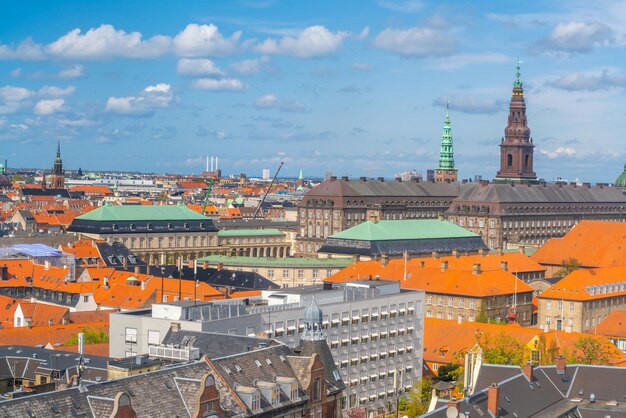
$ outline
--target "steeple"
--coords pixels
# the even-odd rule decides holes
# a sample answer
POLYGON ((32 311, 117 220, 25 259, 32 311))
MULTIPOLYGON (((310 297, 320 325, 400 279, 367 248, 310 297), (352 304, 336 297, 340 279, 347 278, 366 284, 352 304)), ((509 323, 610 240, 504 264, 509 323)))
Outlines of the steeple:
POLYGON ((57 146, 56 157, 54 161, 52 172, 50 179, 50 187, 53 189, 59 189, 64 188, 64 179, 65 181, 64 174, 63 163, 61 158, 60 145, 60 141, 58 141, 57 146))
POLYGON ((435 171, 435 181, 439 182, 450 181, 457 181, 458 172, 455 168, 452 131, 451 130, 451 125, 449 113, 449 100, 446 106, 446 112, 440 150, 440 155, 438 167, 435 171))
POLYGON ((497 174, 496 179, 509 181, 533 181, 537 180, 536 174, 533 170, 533 155, 534 145, 530 134, 530 130, 527 123, 526 107, 520 69, 521 61, 518 60, 516 67, 516 77, 513 83, 513 88, 507 125, 505 129, 505 136, 502 138, 500 146, 501 150, 501 156, 500 169, 497 174))
POLYGON ((296 190, 303 190, 304 183, 303 172, 302 168, 301 167, 299 174, 299 176, 297 182, 296 190))
POLYGON ((323 314, 321 309, 317 303, 315 297, 313 297, 309 306, 304 311, 304 329, 300 339, 303 341, 320 341, 325 339, 323 328, 323 314))

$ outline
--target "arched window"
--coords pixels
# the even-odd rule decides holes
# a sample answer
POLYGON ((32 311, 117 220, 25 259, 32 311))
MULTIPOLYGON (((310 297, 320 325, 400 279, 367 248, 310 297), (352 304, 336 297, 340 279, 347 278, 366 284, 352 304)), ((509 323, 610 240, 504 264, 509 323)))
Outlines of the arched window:
POLYGON ((528 168, 529 166, 529 155, 527 155, 529 154, 525 155, 525 167, 528 168))
POLYGON ((512 162, 513 158, 512 154, 507 154, 507 167, 511 167, 512 166, 512 162))

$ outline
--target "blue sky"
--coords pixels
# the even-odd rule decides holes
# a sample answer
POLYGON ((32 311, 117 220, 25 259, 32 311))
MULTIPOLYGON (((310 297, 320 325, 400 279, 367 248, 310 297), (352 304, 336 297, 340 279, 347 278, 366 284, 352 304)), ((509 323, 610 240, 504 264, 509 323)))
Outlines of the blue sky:
POLYGON ((479 174, 491 179, 499 167, 499 142, 505 127, 517 56, 521 59, 531 133, 536 144, 535 167, 539 177, 614 181, 626 160, 626 122, 624 106, 626 79, 626 3, 605 1, 449 2, 409 0, 313 1, 232 0, 171 2, 139 1, 75 2, 66 1, 4 2, 0 16, 0 154, 13 167, 51 167, 57 138, 61 140, 65 165, 70 168, 201 173, 207 155, 219 156, 224 173, 246 172, 253 177, 284 160, 284 175, 296 175, 301 167, 309 177, 331 170, 337 175, 390 176, 411 168, 423 172, 436 166, 446 104, 449 99, 456 160, 462 179, 479 174))

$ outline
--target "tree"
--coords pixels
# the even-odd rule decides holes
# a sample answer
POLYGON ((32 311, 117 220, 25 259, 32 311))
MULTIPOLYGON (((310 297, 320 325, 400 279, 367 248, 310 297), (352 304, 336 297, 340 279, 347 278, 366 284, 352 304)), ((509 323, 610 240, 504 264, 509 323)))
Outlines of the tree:
POLYGON ((496 364, 522 365, 525 357, 525 351, 524 347, 518 340, 502 331, 494 336, 489 333, 485 332, 476 334, 477 342, 482 349, 485 363, 496 364))
POLYGON ((597 338, 589 336, 585 336, 579 338, 574 344, 574 346, 577 350, 573 357, 569 359, 576 363, 600 365, 611 365, 614 357, 620 353, 610 344, 605 344, 597 338))
POLYGON ((555 271, 554 277, 558 277, 562 278, 581 267, 581 263, 577 260, 573 258, 569 258, 568 260, 563 260, 561 263, 561 267, 556 273, 555 271))
POLYGON ((433 383, 432 378, 427 377, 421 379, 408 393, 405 400, 400 404, 400 408, 410 418, 414 418, 424 414, 428 411, 431 396, 433 387, 433 383))
MULTIPOLYGON (((109 342, 109 335, 104 330, 88 329, 82 329, 81 331, 85 336, 85 344, 90 344, 105 343, 109 342)), ((71 338, 64 343, 64 346, 78 345, 78 334, 74 334, 71 338)))
POLYGON ((439 367, 438 370, 438 378, 443 381, 447 382, 456 381, 463 375, 463 369, 457 364, 447 364, 439 367))
POLYGON ((489 318, 487 312, 486 305, 486 301, 482 300, 484 301, 481 301, 479 309, 478 314, 476 317, 475 321, 481 323, 487 323, 489 322, 489 318))

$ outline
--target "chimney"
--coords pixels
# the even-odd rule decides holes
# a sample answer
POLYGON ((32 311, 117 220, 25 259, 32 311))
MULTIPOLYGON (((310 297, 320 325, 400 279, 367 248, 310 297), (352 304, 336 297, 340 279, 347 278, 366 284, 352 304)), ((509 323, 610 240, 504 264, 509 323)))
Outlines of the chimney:
POLYGON ((134 271, 135 274, 140 274, 140 268, 139 266, 135 266, 134 271))
POLYGON ((388 255, 384 254, 381 254, 381 263, 382 267, 386 267, 388 264, 389 259, 388 255))
POLYGON ((483 255, 485 254, 485 250, 482 248, 480 248, 478 253, 480 254, 478 255, 483 255))
POLYGON ((559 355, 556 360, 556 370, 557 374, 562 375, 566 374, 566 359, 561 355, 559 355))
POLYGON ((170 328, 172 332, 176 332, 180 331, 180 323, 176 323, 172 322, 170 328))
POLYGON ((519 247, 519 252, 523 254, 525 254, 525 245, 524 247, 523 245, 519 247))
POLYGON ((533 373, 534 366, 529 362, 527 362, 522 366, 522 370, 527 379, 531 382, 534 380, 533 373))
POLYGON ((378 216, 374 214, 373 214, 371 215, 370 216, 370 222, 374 223, 372 224, 377 224, 378 222, 378 216))
POLYGON ((420 268, 424 268, 425 267, 425 263, 422 259, 422 261, 420 261, 420 268))
POLYGON ((141 288, 142 292, 144 289, 145 291, 146 281, 141 281, 141 288))
POLYGON ((455 248, 452 252, 452 256, 456 258, 459 258, 459 251, 456 249, 455 248))
POLYGON ((503 247, 499 247, 501 246, 497 247, 497 254, 502 255, 504 254, 503 247))
POLYGON ((188 267, 189 269, 193 269, 194 267, 194 260, 189 260, 188 263, 188 267))
POLYGON ((462 324, 463 319, 462 315, 459 314, 457 320, 457 322, 459 325, 462 324))
POLYGON ((360 255, 356 254, 357 255, 353 255, 352 258, 353 263, 358 263, 360 260, 360 255))
POLYGON ((431 256, 434 259, 438 259, 439 257, 438 252, 436 251, 432 251, 431 256))
POLYGON ((128 265, 127 264, 127 257, 123 256, 122 257, 122 261, 123 259, 122 265, 123 263, 123 269, 126 270, 128 265))
POLYGON ((217 269, 218 271, 222 271, 224 267, 223 262, 222 264, 221 262, 217 264, 217 269))
POLYGON ((47 259, 44 263, 44 270, 49 270, 50 264, 50 263, 47 259))
POLYGON ((499 417, 499 399, 500 389, 497 383, 492 383, 488 389, 488 410, 490 414, 494 417, 499 417))
POLYGON ((208 269, 208 262, 204 261, 202 264, 202 268, 204 269, 208 269))
POLYGON ((481 274, 481 265, 478 263, 474 264, 473 265, 472 273, 473 275, 477 275, 481 274))
POLYGON ((508 262, 506 261, 500 261, 500 266, 501 270, 506 271, 504 272, 508 271, 508 262))
POLYGON ((439 213, 438 216, 438 220, 440 221, 444 221, 445 219, 443 214, 441 213, 439 213))
POLYGON ((442 261, 441 264, 441 272, 445 272, 447 270, 448 266, 448 261, 442 261))

